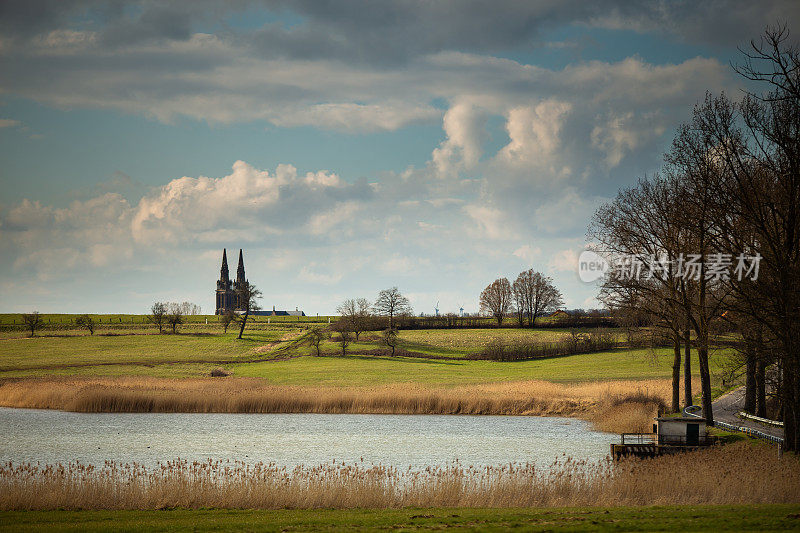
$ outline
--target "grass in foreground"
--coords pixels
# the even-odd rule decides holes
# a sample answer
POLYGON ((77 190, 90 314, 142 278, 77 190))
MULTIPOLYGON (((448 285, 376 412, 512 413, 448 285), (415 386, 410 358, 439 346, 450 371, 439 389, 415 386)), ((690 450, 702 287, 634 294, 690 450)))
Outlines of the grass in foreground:
POLYGON ((402 531, 430 530, 434 529, 498 531, 517 528, 527 531, 781 531, 800 528, 800 505, 682 506, 641 507, 521 509, 478 509, 474 508, 373 510, 211 510, 113 511, 70 511, 0 512, 0 531, 38 531, 45 527, 51 531, 106 531, 110 530, 147 531, 297 531, 305 530, 328 531, 360 531, 380 529, 398 529, 402 531))
POLYGON ((140 465, 108 462, 98 468, 73 462, 67 465, 0 465, 0 510, 37 510, 72 509, 141 510, 171 508, 285 509, 417 508, 484 507, 498 508, 527 507, 762 504, 769 503, 800 504, 800 461, 789 453, 779 457, 773 446, 736 443, 683 454, 662 456, 652 459, 590 462, 565 459, 549 465, 515 464, 487 467, 465 467, 458 463, 417 470, 399 470, 393 467, 334 464, 288 468, 272 464, 219 461, 197 462, 173 461, 148 469, 140 465))

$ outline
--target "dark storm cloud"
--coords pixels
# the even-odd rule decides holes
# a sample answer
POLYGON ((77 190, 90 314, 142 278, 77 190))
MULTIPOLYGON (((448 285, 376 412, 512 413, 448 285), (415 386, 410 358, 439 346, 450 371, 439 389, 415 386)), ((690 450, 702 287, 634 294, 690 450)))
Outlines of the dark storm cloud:
POLYGON ((302 59, 337 59, 344 62, 393 65, 420 55, 452 50, 480 53, 492 53, 540 44, 543 32, 568 24, 585 24, 669 35, 679 40, 720 45, 735 45, 761 32, 766 24, 785 22, 795 26, 800 18, 800 4, 790 0, 751 1, 741 0, 694 2, 638 2, 619 0, 600 2, 571 1, 539 2, 464 0, 398 0, 393 2, 310 0, 239 1, 222 3, 207 1, 177 2, 106 2, 91 0, 68 2, 53 0, 0 1, 0 31, 5 38, 23 39, 61 29, 88 29, 99 32, 99 44, 110 47, 120 47, 147 41, 188 40, 201 24, 213 28, 263 56, 302 59), (286 15, 299 18, 300 23, 288 26, 280 22, 268 22, 256 29, 244 29, 227 26, 227 17, 247 9, 268 11, 280 20, 286 15))

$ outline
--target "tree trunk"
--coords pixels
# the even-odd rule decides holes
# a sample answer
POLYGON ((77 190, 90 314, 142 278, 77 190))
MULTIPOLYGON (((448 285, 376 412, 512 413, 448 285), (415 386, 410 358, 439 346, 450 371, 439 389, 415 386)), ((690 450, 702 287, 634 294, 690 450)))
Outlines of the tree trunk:
POLYGON ((757 387, 756 382, 756 370, 757 364, 755 352, 755 348, 752 343, 747 342, 746 351, 746 373, 745 396, 743 410, 748 413, 755 414, 756 410, 756 392, 757 387))
POLYGON ((244 316, 243 316, 242 320, 238 337, 238 339, 242 339, 243 332, 245 328, 246 322, 249 315, 249 312, 246 311, 244 316))
POLYGON ((698 349, 699 367, 701 380, 702 402, 703 415, 708 426, 713 426, 713 413, 711 393, 710 375, 708 357, 708 341, 706 335, 705 339, 699 339, 698 349))
POLYGON ((766 385, 765 381, 766 377, 766 363, 763 359, 763 354, 756 362, 756 370, 755 374, 756 388, 756 410, 755 412, 756 416, 766 417, 766 385))
POLYGON ((692 391, 691 354, 691 333, 689 329, 686 329, 684 333, 684 391, 685 405, 689 406, 693 404, 692 391))
POLYGON ((672 381, 672 401, 671 412, 677 412, 680 410, 680 382, 681 360, 681 350, 680 335, 677 329, 673 331, 673 343, 674 355, 672 381))

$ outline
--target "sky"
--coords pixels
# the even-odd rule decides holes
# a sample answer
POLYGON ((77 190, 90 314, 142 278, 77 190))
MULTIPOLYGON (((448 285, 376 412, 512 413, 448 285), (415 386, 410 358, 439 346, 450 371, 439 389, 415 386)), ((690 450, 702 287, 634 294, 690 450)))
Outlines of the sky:
POLYGON ((418 313, 477 312, 479 293, 490 282, 531 268, 552 277, 568 308, 597 308, 597 286, 579 281, 576 256, 587 246, 586 229, 596 208, 659 167, 677 129, 708 90, 739 96, 744 86, 730 66, 742 60, 739 50, 772 24, 783 23, 800 33, 800 3, 793 1, 473 1, 331 1, 317 0, 150 2, 0 0, 0 312, 145 313, 154 301, 191 301, 212 314, 223 247, 233 263, 242 247, 249 281, 263 291, 262 306, 328 315, 347 297, 374 300, 381 289, 397 286, 418 313))

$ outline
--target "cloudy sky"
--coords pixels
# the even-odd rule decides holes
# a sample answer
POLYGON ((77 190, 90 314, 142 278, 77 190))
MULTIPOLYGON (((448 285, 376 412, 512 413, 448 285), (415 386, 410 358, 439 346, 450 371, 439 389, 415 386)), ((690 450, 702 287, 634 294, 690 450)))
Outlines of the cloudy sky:
POLYGON ((784 21, 800 33, 800 4, 794 1, 617 2, 555 1, 365 1, 279 0, 268 2, 77 2, 0 1, 0 312, 145 312, 155 300, 189 300, 213 313, 213 291, 224 246, 232 257, 243 247, 248 278, 264 292, 263 305, 329 315, 348 296, 374 299, 380 289, 397 285, 418 312, 476 310, 479 292, 492 280, 531 268, 552 276, 570 308, 595 306, 596 287, 578 281, 575 256, 584 248, 586 225, 597 206, 657 167, 676 129, 707 90, 738 94, 742 86, 729 67, 740 58, 736 48, 759 36, 766 25, 784 21))

